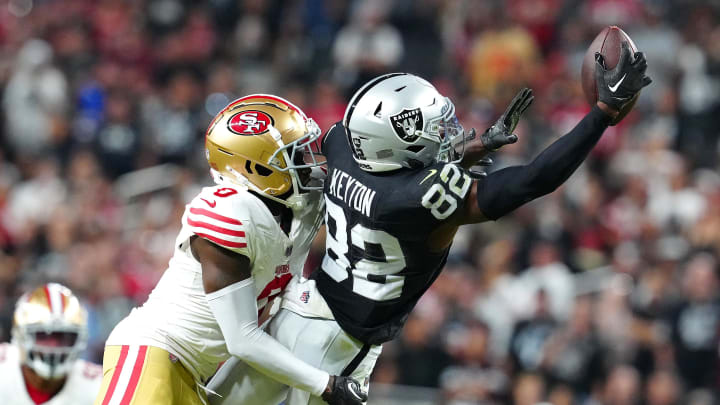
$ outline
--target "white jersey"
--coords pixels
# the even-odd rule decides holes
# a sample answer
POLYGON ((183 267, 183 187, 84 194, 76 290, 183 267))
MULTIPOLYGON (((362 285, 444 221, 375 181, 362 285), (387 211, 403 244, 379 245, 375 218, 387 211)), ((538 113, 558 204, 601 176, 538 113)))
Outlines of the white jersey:
POLYGON ((270 211, 260 198, 245 190, 231 185, 220 185, 205 188, 186 207, 182 220, 182 228, 176 240, 175 251, 168 268, 144 305, 134 310, 113 330, 105 345, 148 345, 161 348, 176 356, 198 381, 206 381, 229 356, 221 331, 207 303, 202 281, 201 266, 190 251, 190 237, 196 235, 249 258, 255 287, 259 313, 266 317, 271 313, 269 303, 284 290, 293 275, 301 274, 311 244, 322 222, 323 200, 321 192, 313 192, 306 196, 307 203, 300 213, 295 210, 289 236, 283 231, 270 211))
MULTIPOLYGON (((49 405, 89 405, 93 403, 99 391, 102 380, 102 368, 98 365, 81 360, 76 360, 65 384, 59 392, 44 404, 49 405)), ((19 349, 14 344, 2 343, 0 347, 0 402, 4 405, 35 405, 28 392, 21 370, 19 349)))

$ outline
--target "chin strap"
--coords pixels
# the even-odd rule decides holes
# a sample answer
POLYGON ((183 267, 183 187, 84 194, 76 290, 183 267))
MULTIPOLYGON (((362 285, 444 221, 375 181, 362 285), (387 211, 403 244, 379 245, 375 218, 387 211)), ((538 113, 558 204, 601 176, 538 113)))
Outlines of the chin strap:
MULTIPOLYGON (((229 166, 225 168, 232 174, 236 181, 231 181, 233 184, 238 185, 246 190, 250 190, 256 193, 260 196, 279 203, 289 208, 293 208, 293 205, 297 204, 290 200, 294 195, 294 194, 287 199, 283 199, 267 194, 252 183, 244 176, 241 173, 229 166)), ((226 181, 220 173, 211 170, 216 183, 221 184, 226 181)))
MULTIPOLYGON (((273 138, 276 142, 288 167, 290 166, 292 161, 282 140, 282 136, 280 133, 273 125, 269 124, 268 129, 273 138)), ((293 195, 297 194, 299 187, 299 183, 296 170, 292 168, 288 168, 291 178, 293 190, 293 195)))

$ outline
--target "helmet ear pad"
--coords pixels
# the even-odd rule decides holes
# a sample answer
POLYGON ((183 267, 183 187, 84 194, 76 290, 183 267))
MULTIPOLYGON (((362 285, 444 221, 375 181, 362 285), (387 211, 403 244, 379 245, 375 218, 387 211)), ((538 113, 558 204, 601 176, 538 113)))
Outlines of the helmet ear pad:
MULTIPOLYGON (((232 151, 215 144, 214 139, 208 138, 206 141, 206 149, 208 152, 208 158, 211 168, 222 174, 224 178, 233 179, 239 175, 248 182, 256 186, 260 192, 275 196, 282 195, 292 190, 292 181, 289 171, 282 172, 271 167, 259 161, 253 156, 249 156, 242 151, 232 150, 232 151)), ((283 156, 278 156, 278 165, 286 166, 283 156)), ((270 156, 268 151, 262 155, 270 156)))
POLYGON ((454 107, 450 101, 439 93, 429 82, 417 76, 405 73, 392 73, 373 79, 356 92, 346 110, 343 122, 354 157, 359 166, 367 171, 377 172, 408 168, 415 169, 425 167, 440 159, 440 151, 450 149, 443 144, 448 142, 439 135, 440 122, 450 114, 454 117, 454 107))

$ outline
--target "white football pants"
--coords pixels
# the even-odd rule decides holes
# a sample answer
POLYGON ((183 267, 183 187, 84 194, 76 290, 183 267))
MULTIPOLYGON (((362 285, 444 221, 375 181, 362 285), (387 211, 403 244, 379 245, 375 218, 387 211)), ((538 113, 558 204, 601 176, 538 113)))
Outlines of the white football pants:
MULTIPOLYGON (((381 346, 367 346, 346 334, 334 320, 304 317, 286 309, 281 309, 268 326, 267 332, 289 349, 300 359, 333 375, 349 375, 359 382, 367 392, 369 386, 369 378, 381 350, 381 346)), ((284 399, 286 405, 320 405, 325 403, 321 398, 313 396, 308 392, 291 388, 269 378, 236 358, 232 357, 219 370, 209 383, 208 388, 221 396, 208 394, 210 405, 269 405, 280 404, 284 399)))

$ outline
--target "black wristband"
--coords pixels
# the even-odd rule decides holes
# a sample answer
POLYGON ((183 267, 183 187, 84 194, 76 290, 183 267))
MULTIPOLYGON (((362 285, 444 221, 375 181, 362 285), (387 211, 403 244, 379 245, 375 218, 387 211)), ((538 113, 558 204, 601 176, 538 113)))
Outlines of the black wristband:
POLYGON ((592 115, 597 117, 597 118, 600 122, 604 122, 606 126, 610 126, 614 119, 614 117, 604 111, 596 104, 587 115, 588 116, 592 115))

